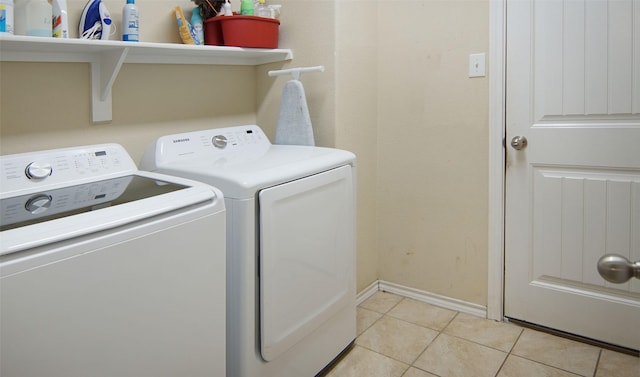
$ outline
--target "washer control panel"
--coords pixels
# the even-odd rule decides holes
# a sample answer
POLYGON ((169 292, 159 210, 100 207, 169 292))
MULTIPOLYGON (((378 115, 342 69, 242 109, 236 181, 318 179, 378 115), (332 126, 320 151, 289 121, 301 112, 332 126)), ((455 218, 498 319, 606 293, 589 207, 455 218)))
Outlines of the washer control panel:
POLYGON ((99 179, 115 175, 135 172, 137 167, 123 147, 117 144, 104 144, 91 146, 61 149, 4 156, 0 156, 0 181, 3 195, 16 191, 27 190, 31 188, 63 184, 70 184, 89 179, 99 179))
POLYGON ((46 162, 45 163, 33 162, 28 164, 25 170, 25 173, 28 179, 43 179, 51 175, 53 169, 51 164, 46 162))
POLYGON ((16 224, 27 221, 33 221, 44 216, 52 216, 89 207, 96 208, 104 203, 108 203, 120 197, 125 191, 132 180, 132 175, 110 179, 44 191, 4 198, 0 202, 1 215, 0 220, 0 230, 10 229, 16 224))

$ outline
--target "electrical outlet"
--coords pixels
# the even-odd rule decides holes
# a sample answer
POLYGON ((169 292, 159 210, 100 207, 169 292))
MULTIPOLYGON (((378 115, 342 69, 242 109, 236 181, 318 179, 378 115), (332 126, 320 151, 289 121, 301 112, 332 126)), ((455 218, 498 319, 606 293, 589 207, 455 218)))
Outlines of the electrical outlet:
POLYGON ((478 53, 476 54, 469 54, 469 77, 485 77, 485 53, 478 53))

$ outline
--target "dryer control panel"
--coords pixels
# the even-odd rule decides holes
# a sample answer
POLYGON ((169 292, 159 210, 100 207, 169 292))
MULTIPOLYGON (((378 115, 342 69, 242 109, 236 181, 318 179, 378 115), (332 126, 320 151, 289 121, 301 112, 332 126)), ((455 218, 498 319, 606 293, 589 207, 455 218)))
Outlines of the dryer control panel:
MULTIPOLYGON (((271 144, 265 134, 258 126, 253 125, 251 126, 242 126, 227 128, 209 130, 208 133, 213 133, 215 134, 211 139, 213 146, 219 149, 223 149, 230 148, 235 150, 259 147, 261 145, 266 145, 267 147, 271 144)), ((208 147, 208 143, 204 142, 203 146, 208 147)))
POLYGON ((115 144, 102 144, 91 146, 59 149, 46 151, 0 156, 0 178, 3 196, 13 193, 36 188, 40 189, 61 186, 66 186, 84 181, 102 179, 125 174, 130 174, 137 171, 137 166, 122 146, 115 144))
POLYGON ((164 136, 158 139, 145 154, 145 160, 141 165, 147 167, 167 162, 186 161, 197 159, 216 159, 221 157, 241 154, 245 158, 262 154, 271 147, 271 143, 260 127, 256 125, 247 125, 198 131, 164 136))

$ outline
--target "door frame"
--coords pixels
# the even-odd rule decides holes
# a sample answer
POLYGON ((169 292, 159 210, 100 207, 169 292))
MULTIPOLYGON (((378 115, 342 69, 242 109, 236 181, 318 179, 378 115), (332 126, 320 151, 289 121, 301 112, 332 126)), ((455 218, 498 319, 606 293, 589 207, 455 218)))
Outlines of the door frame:
POLYGON ((506 0, 490 0, 489 36, 489 144, 488 231, 488 274, 487 305, 487 318, 495 320, 504 320, 504 282, 505 250, 504 246, 505 234, 505 184, 506 130, 505 116, 506 108, 506 18, 506 0))

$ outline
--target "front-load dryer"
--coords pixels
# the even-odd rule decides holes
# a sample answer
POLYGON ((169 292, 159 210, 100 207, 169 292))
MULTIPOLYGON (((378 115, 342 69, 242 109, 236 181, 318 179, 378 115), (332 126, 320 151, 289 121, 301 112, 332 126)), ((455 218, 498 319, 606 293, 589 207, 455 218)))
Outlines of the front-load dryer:
POLYGON ((201 181, 219 187, 224 194, 227 218, 227 377, 308 377, 316 375, 355 340, 355 155, 346 151, 321 147, 272 145, 259 126, 250 125, 216 129, 164 136, 148 147, 139 166, 144 169, 201 181))
POLYGON ((226 217, 222 193, 209 185, 182 178, 140 171, 121 145, 102 144, 0 156, 0 376, 56 377, 89 376, 96 377, 187 376, 212 377, 225 375, 225 231, 226 217))

